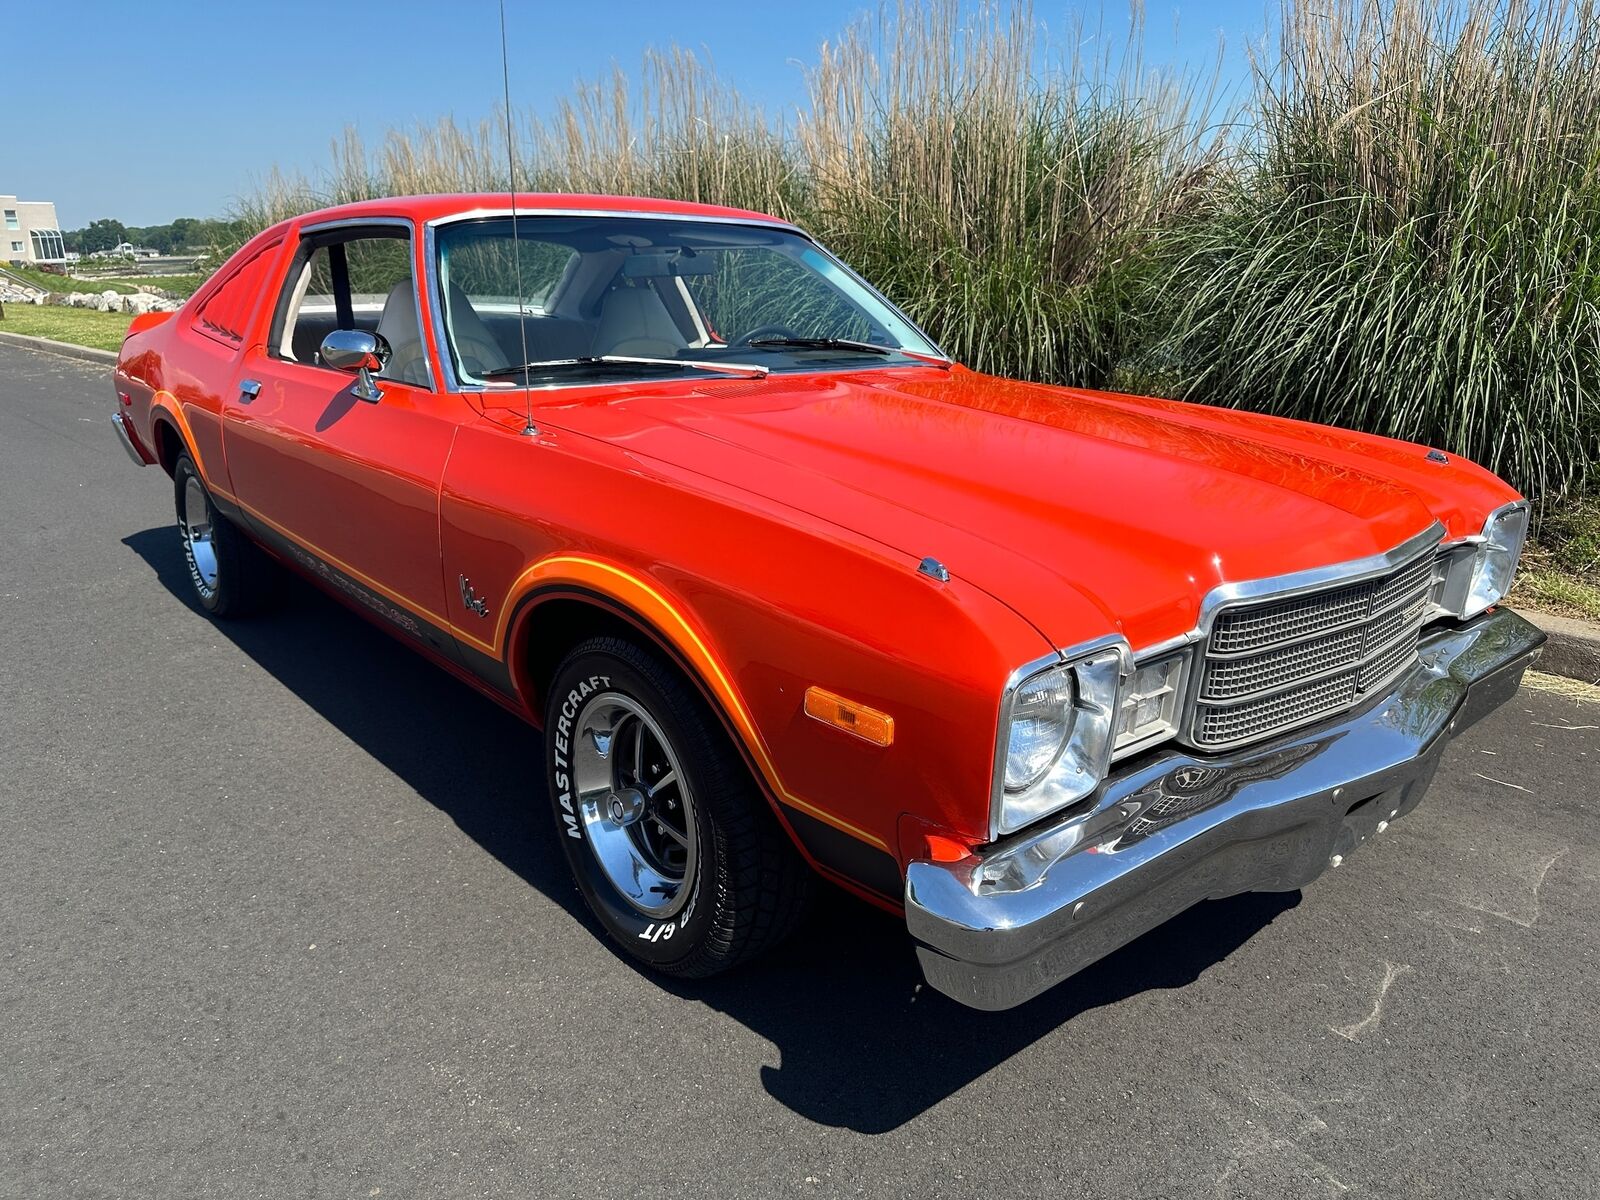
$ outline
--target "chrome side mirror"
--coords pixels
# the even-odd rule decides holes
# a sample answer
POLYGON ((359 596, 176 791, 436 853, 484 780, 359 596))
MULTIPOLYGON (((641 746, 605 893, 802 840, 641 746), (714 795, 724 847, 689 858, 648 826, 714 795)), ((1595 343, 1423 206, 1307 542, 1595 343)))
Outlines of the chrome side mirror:
POLYGON ((369 402, 376 402, 382 398, 382 392, 373 381, 373 373, 382 371, 391 357, 391 348, 383 336, 374 332, 341 329, 330 332, 321 343, 320 358, 322 364, 337 370, 353 373, 358 377, 351 391, 357 398, 369 402))

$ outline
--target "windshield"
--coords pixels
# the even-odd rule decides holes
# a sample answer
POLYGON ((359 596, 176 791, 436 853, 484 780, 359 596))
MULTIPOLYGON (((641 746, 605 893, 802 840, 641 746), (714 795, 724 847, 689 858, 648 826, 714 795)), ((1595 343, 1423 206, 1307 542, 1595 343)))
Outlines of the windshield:
POLYGON ((495 386, 670 374, 724 367, 750 367, 754 373, 903 365, 940 353, 895 309, 805 237, 779 228, 688 219, 593 216, 518 216, 447 223, 437 234, 437 257, 445 332, 456 374, 463 384, 495 386))

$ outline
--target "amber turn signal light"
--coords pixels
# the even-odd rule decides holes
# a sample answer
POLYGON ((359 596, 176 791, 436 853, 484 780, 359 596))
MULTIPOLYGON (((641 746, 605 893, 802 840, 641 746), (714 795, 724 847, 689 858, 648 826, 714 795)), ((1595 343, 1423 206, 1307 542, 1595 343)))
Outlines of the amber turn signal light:
POLYGON ((804 711, 809 717, 835 727, 874 745, 885 747, 893 742, 894 720, 887 714, 852 701, 817 686, 811 686, 805 692, 804 711))

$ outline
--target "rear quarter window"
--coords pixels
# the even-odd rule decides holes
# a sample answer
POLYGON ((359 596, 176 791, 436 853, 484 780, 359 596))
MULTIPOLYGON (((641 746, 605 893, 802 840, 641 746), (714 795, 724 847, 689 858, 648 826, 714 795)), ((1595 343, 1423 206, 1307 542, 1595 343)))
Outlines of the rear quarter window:
POLYGON ((237 348, 243 344, 251 317, 269 281, 268 275, 278 248, 282 245, 281 239, 262 248, 236 266, 224 266, 224 271, 228 273, 220 284, 204 298, 190 319, 191 326, 199 333, 230 348, 237 348))

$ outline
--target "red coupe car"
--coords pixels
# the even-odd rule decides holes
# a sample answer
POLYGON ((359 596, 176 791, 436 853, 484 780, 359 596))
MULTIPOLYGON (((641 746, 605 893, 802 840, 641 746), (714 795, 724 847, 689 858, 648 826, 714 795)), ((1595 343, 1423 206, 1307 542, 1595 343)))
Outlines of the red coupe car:
POLYGON ((195 602, 226 619, 266 603, 282 566, 296 570, 541 729, 553 830, 596 917, 640 961, 681 976, 712 974, 771 946, 796 924, 816 874, 904 915, 929 984, 967 1004, 996 1010, 1022 1002, 1203 898, 1301 887, 1418 803, 1448 740, 1513 694, 1543 635, 1503 607, 1529 519, 1525 501, 1486 470, 1431 448, 1239 411, 1008 381, 963 369, 881 295, 799 228, 753 212, 616 196, 458 195, 363 202, 284 221, 251 240, 178 312, 136 318, 116 366, 117 427, 132 457, 169 473, 195 602))

